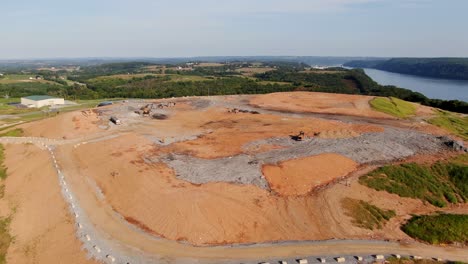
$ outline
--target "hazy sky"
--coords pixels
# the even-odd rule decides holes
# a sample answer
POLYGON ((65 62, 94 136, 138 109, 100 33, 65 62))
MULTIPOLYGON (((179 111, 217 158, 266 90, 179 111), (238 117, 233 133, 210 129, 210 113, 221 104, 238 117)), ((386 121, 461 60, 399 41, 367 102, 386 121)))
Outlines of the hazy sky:
POLYGON ((133 56, 162 57, 236 55, 301 55, 334 56, 468 56, 468 0, 180 0, 176 1, 148 0, 81 0, 77 1, 55 0, 2 0, 0 6, 2 10, 0 17, 0 59, 19 58, 92 57, 129 57, 133 56))

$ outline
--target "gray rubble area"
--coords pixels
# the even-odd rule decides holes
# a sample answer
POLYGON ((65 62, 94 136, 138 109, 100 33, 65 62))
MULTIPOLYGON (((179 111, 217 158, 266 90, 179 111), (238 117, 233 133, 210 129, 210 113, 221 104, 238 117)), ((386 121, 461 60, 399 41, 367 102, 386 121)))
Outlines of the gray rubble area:
POLYGON ((268 184, 262 175, 258 163, 252 162, 253 158, 247 155, 239 155, 231 157, 211 160, 197 158, 185 155, 177 155, 174 154, 166 156, 161 160, 175 170, 177 178, 182 179, 197 184, 212 182, 227 182, 241 184, 253 184, 264 189, 268 189, 268 184))
POLYGON ((354 138, 332 139, 310 138, 300 142, 292 140, 288 137, 272 138, 252 142, 244 146, 244 149, 255 147, 267 144, 282 146, 286 148, 272 150, 267 152, 251 155, 243 154, 225 158, 215 159, 202 159, 186 155, 169 154, 151 161, 163 161, 175 171, 177 178, 197 184, 212 182, 225 182, 241 184, 252 184, 264 189, 268 189, 268 184, 261 172, 262 164, 276 164, 281 161, 311 156, 326 153, 336 153, 347 157, 361 164, 379 164, 403 159, 416 154, 432 154, 442 151, 452 149, 446 144, 448 139, 415 131, 395 128, 386 128, 384 132, 372 133, 366 133, 354 138))

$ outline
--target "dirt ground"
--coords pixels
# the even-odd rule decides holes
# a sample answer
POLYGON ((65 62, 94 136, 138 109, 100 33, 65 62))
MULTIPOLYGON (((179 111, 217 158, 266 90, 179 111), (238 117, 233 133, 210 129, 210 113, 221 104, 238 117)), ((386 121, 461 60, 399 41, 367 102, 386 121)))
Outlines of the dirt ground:
MULTIPOLYGON (((73 150, 74 164, 68 164, 67 167, 74 166, 80 175, 90 175, 102 191, 108 203, 130 222, 155 235, 172 240, 185 241, 195 245, 203 245, 262 242, 284 240, 318 240, 336 238, 372 238, 381 234, 380 230, 373 232, 355 227, 341 209, 340 198, 350 196, 375 202, 375 199, 391 199, 392 207, 397 202, 403 216, 423 210, 432 211, 437 209, 416 200, 397 198, 397 196, 371 190, 357 184, 344 188, 345 184, 335 184, 323 191, 309 195, 297 197, 279 196, 252 185, 241 185, 222 183, 193 184, 177 179, 174 171, 162 163, 146 163, 143 157, 151 148, 150 142, 143 137, 135 134, 128 134, 120 138, 112 140, 112 144, 104 141, 84 145, 73 150)), ((356 163, 338 155, 331 154, 312 161, 307 159, 306 171, 317 174, 324 172, 323 178, 329 180, 333 177, 345 175, 356 167, 356 163), (332 168, 334 164, 340 164, 340 168, 333 168, 326 172, 312 168, 312 163, 323 165, 332 168)), ((394 231, 390 237, 400 239, 409 239, 404 233, 394 231)), ((308 189, 302 189, 298 181, 298 191, 303 192, 308 189)), ((300 171, 303 167, 297 167, 295 171, 300 171)), ((384 204, 384 208, 392 208, 384 204)))
MULTIPOLYGON (((413 199, 408 199, 369 189, 357 183, 356 178, 373 168, 373 159, 365 159, 370 155, 388 163, 419 153, 412 159, 430 160, 441 147, 435 137, 411 130, 411 119, 404 128, 392 126, 396 121, 369 108, 368 101, 371 97, 309 93, 293 102, 302 92, 256 96, 228 97, 225 101, 218 98, 198 98, 180 99, 176 107, 156 111, 169 117, 164 121, 136 115, 133 111, 148 102, 138 101, 109 106, 103 116, 85 116, 80 112, 69 113, 45 120, 22 125, 26 135, 60 139, 82 139, 72 142, 64 141, 56 146, 57 159, 83 209, 100 231, 106 232, 117 241, 124 241, 140 249, 159 249, 160 243, 172 245, 167 251, 171 253, 184 244, 169 244, 176 241, 198 246, 287 241, 338 239, 381 239, 412 240, 398 229, 400 223, 415 213, 430 213, 440 209, 413 199), (397 215, 381 230, 372 231, 355 227, 342 208, 341 200, 347 197, 364 200, 385 209, 397 209, 397 215), (249 173, 255 170, 265 183, 265 187, 232 179, 222 180, 208 173, 232 167, 223 164, 233 164, 238 170, 249 173), (228 113, 227 108, 247 106, 264 101, 263 107, 270 109, 277 104, 279 112, 265 111, 258 114, 244 113, 228 113), (188 157, 188 165, 184 173, 197 176, 199 171, 212 180, 200 183, 179 176, 184 171, 168 162, 188 157), (349 120, 338 121, 288 111, 311 112, 352 115, 349 120), (109 115, 117 115, 122 121, 123 125, 102 129, 102 124, 108 124, 109 115), (296 143, 289 136, 305 131, 306 139, 296 143), (193 166, 205 165, 212 161, 217 170, 207 170, 202 166, 196 172, 193 166), (153 242, 152 236, 168 239, 153 242), (361 122, 355 122, 357 116, 367 117, 361 122), (378 118, 379 122, 368 122, 369 118, 378 118), (405 156, 398 156, 401 152, 410 153, 405 156), (258 161, 263 157, 270 162, 258 161), (137 226, 138 230, 127 226, 137 226)), ((21 264, 30 259, 53 262, 61 255, 73 256, 75 263, 87 263, 86 257, 74 235, 73 219, 70 218, 49 158, 45 152, 28 145, 8 147, 6 161, 10 174, 19 176, 7 180, 7 200, 18 208, 12 223, 12 232, 18 239, 10 248, 9 257, 21 264), (21 166, 21 159, 31 159, 31 166, 21 166), (36 219, 34 226, 27 225, 27 219, 36 219), (43 204, 51 204, 45 211, 43 204)), ((464 205, 443 210, 462 212, 468 211, 468 206, 464 205)), ((207 247, 206 252, 219 256, 223 253, 214 253, 216 248, 207 247)), ((188 248, 195 255, 205 251, 188 248)))
POLYGON ((310 205, 316 204, 316 197, 283 198, 275 196, 266 191, 251 185, 236 185, 225 183, 212 183, 200 185, 191 184, 177 179, 173 171, 163 164, 147 164, 139 158, 139 153, 144 152, 145 148, 135 149, 135 145, 144 146, 145 140, 137 136, 129 135, 119 140, 118 144, 114 145, 103 142, 84 145, 74 151, 82 174, 92 176, 113 208, 133 223, 154 234, 173 240, 185 241, 197 245, 240 243, 283 240, 324 239, 334 237, 336 233, 321 228, 316 221, 323 221, 320 212, 310 205), (92 150, 94 154, 92 158, 88 153, 92 150))
POLYGON ((357 169, 357 163, 350 159, 336 154, 327 153, 314 156, 281 162, 277 165, 264 165, 262 169, 263 174, 268 181, 272 190, 283 196, 294 196, 305 195, 316 187, 326 184, 336 179, 347 175, 357 169))
POLYGON ((83 263, 98 263, 92 260, 87 259, 86 254, 81 248, 81 244, 75 236, 75 228, 71 217, 63 200, 57 177, 46 152, 32 145, 7 145, 5 164, 8 168, 8 177, 5 183, 5 197, 0 201, 8 206, 13 217, 10 226, 10 233, 14 238, 14 242, 10 245, 7 256, 7 263, 70 263, 74 264, 83 263), (24 166, 24 159, 27 159, 28 166, 24 166))
POLYGON ((34 122, 29 123, 17 126, 24 129, 24 136, 38 137, 42 137, 56 139, 69 139, 81 137, 101 131, 98 126, 100 120, 98 116, 93 113, 87 116, 83 115, 81 111, 72 112, 59 114, 57 116, 34 122))
POLYGON ((374 98, 370 96, 352 95, 309 92, 294 92, 290 93, 275 93, 255 96, 250 100, 250 104, 260 108, 284 111, 320 113, 327 114, 335 114, 359 116, 377 118, 382 118, 393 119, 394 117, 374 110, 369 106, 369 101, 374 98))
MULTIPOLYGON (((279 116, 264 114, 260 115, 244 114, 229 114, 223 109, 215 109, 202 112, 204 117, 197 119, 198 123, 190 125, 195 125, 199 127, 198 129, 208 130, 209 132, 195 139, 176 143, 171 146, 169 151, 179 153, 189 153, 196 157, 209 159, 233 156, 243 152, 242 147, 248 143, 253 141, 267 138, 296 135, 301 131, 305 132, 306 136, 316 136, 322 138, 345 138, 358 136, 362 133, 383 131, 382 127, 371 125, 347 124, 342 122, 322 120, 315 118, 286 118, 279 116)), ((177 122, 182 122, 182 124, 194 122, 193 114, 189 113, 181 113, 177 118, 177 122)), ((186 126, 187 130, 194 128, 186 126)))

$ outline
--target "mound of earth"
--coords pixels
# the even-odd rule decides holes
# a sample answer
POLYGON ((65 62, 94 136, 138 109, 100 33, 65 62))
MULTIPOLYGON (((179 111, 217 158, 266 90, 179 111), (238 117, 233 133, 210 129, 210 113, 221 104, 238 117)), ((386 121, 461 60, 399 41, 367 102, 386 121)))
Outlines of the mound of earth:
MULTIPOLYGON (((261 96, 244 96, 188 98, 176 106, 156 110, 168 117, 165 121, 142 116, 134 112, 150 101, 133 100, 107 107, 101 116, 86 116, 78 112, 60 115, 50 119, 23 125, 27 135, 55 138, 76 138, 72 141, 53 141, 58 164, 68 181, 76 201, 99 231, 118 242, 139 249, 158 249, 155 241, 181 246, 176 241, 202 246, 294 240, 353 239, 408 239, 406 235, 399 231, 399 224, 412 213, 431 212, 438 209, 413 199, 403 198, 369 189, 356 183, 356 178, 373 166, 403 160, 416 155, 439 155, 448 149, 438 137, 412 129, 415 120, 393 120, 369 108, 368 101, 371 97, 309 93, 286 93, 261 96), (398 208, 394 217, 380 230, 368 230, 356 227, 343 209, 341 201, 347 197, 362 200, 385 209, 398 208), (108 123, 109 116, 116 116, 122 121, 122 125, 110 125, 108 130, 99 129, 99 124, 108 123), (314 115, 314 110, 320 113, 341 114, 339 121, 327 119, 327 115, 314 115), (300 131, 306 132, 303 141, 296 141, 291 137, 300 131), (261 108, 253 115, 251 104, 254 100, 261 108), (239 113, 228 112, 234 108, 247 110, 239 113), (346 185, 337 183, 346 175, 346 185), (399 126, 404 121, 408 126, 399 126)), ((36 189, 26 189, 36 196, 42 194, 36 189)), ((47 198, 56 205, 65 206, 53 198, 47 198)), ((19 166, 11 165, 13 170, 19 170, 19 166)), ((59 218, 64 222, 73 220, 59 218)), ((38 184, 46 189, 50 187, 38 184)), ((37 199, 45 204, 49 202, 37 199)))
POLYGON ((5 182, 5 195, 0 202, 14 206, 10 228, 10 234, 15 238, 8 250, 7 263, 62 263, 66 258, 66 263, 74 264, 97 263, 96 261, 87 259, 86 252, 81 249, 81 243, 76 237, 73 219, 63 198, 58 183, 58 178, 47 153, 31 145, 7 145, 5 164, 8 168, 8 176, 5 182), (23 160, 27 157, 27 167, 23 160))
MULTIPOLYGON (((264 114, 260 115, 240 114, 230 114, 216 110, 208 110, 204 112, 204 117, 199 121, 208 120, 205 122, 200 122, 198 130, 209 131, 195 139, 176 143, 170 147, 170 152, 181 153, 189 153, 195 157, 209 159, 227 157, 243 153, 243 146, 251 142, 262 139, 274 137, 288 137, 296 134, 300 131, 304 131, 306 135, 310 137, 329 138, 343 138, 356 137, 363 133, 376 132, 382 132, 383 128, 371 125, 351 124, 335 121, 324 120, 316 118, 295 118, 291 117, 287 118, 278 115, 264 114)), ((187 113, 180 113, 178 117, 185 115, 187 113)), ((188 117, 192 117, 191 113, 188 117)))
POLYGON ((269 164, 263 166, 262 170, 264 175, 268 181, 271 189, 283 196, 294 195, 305 195, 316 187, 321 186, 334 180, 347 175, 356 169, 358 164, 352 160, 341 155, 329 153, 314 156, 280 162, 277 166, 269 164))
POLYGON ((93 112, 85 115, 80 111, 76 111, 78 112, 63 113, 56 116, 35 122, 20 125, 19 127, 23 128, 25 136, 50 138, 55 139, 69 139, 81 137, 102 131, 99 127, 99 124, 102 120, 93 112))
POLYGON ((256 107, 267 109, 291 112, 304 112, 330 114, 350 115, 377 118, 393 118, 392 116, 373 110, 368 103, 375 97, 367 96, 324 93, 310 92, 290 92, 288 93, 275 93, 255 96, 250 100, 250 104, 256 107))

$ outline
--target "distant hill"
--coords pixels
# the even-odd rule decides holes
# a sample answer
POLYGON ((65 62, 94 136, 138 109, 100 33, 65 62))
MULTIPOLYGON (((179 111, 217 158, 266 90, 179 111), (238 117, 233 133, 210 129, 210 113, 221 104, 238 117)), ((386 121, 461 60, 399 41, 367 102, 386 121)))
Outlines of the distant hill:
POLYGON ((206 56, 204 57, 185 57, 163 58, 140 57, 118 58, 68 58, 46 59, 14 60, 0 60, 0 72, 4 71, 19 70, 27 70, 48 67, 59 67, 72 65, 79 66, 98 66, 103 64, 126 63, 141 62, 157 64, 182 64, 188 62, 217 62, 221 63, 230 62, 279 62, 300 63, 304 63, 311 66, 340 66, 346 62, 357 60, 371 60, 374 58, 358 57, 345 57, 323 56, 206 56))
POLYGON ((372 68, 391 72, 414 75, 428 77, 449 79, 468 80, 468 58, 395 58, 387 60, 355 60, 345 63, 344 66, 359 68, 372 68))

